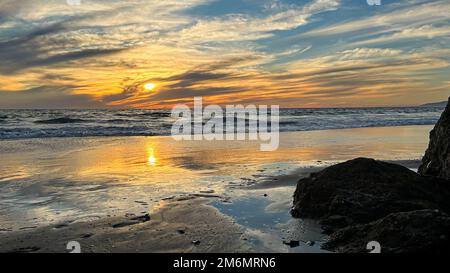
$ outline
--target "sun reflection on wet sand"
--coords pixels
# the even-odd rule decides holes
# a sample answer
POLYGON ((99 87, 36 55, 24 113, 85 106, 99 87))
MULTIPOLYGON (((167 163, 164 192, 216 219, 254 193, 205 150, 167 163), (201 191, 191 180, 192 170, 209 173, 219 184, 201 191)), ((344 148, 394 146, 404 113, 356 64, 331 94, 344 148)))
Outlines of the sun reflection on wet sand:
POLYGON ((154 149, 150 147, 146 149, 148 149, 148 165, 154 167, 156 165, 157 161, 157 160, 155 156, 154 149))
POLYGON ((184 193, 197 193, 203 190, 212 190, 217 194, 233 194, 226 185, 241 181, 244 176, 255 179, 262 174, 266 175, 270 172, 278 174, 290 168, 315 165, 319 161, 341 161, 361 156, 387 160, 419 159, 427 145, 430 126, 407 126, 401 127, 354 129, 307 132, 282 133, 279 150, 272 152, 259 152, 259 142, 196 141, 186 142, 178 142, 169 137, 137 137, 41 139, 6 141, 0 141, 0 151, 3 158, 0 181, 7 181, 0 192, 0 204, 3 208, 1 218, 12 225, 21 225, 31 222, 37 225, 50 221, 60 221, 65 217, 73 217, 77 218, 100 213, 107 214, 134 211, 148 210, 163 198, 184 193), (5 176, 16 173, 16 169, 28 175, 9 178, 5 176))

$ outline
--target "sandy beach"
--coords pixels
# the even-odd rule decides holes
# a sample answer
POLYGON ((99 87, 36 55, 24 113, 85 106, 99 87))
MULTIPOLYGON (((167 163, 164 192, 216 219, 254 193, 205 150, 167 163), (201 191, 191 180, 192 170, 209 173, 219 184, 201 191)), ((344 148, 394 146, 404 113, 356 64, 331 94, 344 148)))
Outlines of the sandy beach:
POLYGON ((225 217, 212 207, 204 205, 208 199, 191 197, 189 198, 180 198, 171 202, 164 201, 160 203, 161 208, 154 211, 147 220, 147 214, 140 215, 130 214, 124 216, 108 217, 94 221, 84 222, 70 222, 62 223, 49 227, 38 228, 32 231, 15 232, 1 240, 0 251, 5 252, 68 252, 66 246, 69 241, 76 241, 80 243, 82 252, 88 253, 135 252, 145 253, 152 252, 250 252, 251 248, 244 239, 244 230, 234 223, 230 217, 225 217))
POLYGON ((258 142, 210 142, 206 141, 178 142, 169 137, 102 137, 33 139, 0 141, 3 163, 0 167, 0 252, 68 252, 65 245, 70 241, 79 241, 83 252, 323 252, 320 247, 326 238, 315 221, 304 219, 294 219, 289 214, 295 184, 299 179, 330 165, 360 156, 395 162, 415 170, 426 147, 431 126, 403 126, 395 127, 331 130, 281 133, 280 150, 271 153, 260 152, 258 142))

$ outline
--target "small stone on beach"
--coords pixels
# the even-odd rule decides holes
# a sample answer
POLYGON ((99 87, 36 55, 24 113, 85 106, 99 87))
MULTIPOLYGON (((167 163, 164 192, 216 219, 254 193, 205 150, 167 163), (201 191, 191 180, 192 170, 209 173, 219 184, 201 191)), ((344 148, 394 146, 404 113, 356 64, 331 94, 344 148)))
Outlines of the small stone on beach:
POLYGON ((149 214, 144 214, 146 215, 136 217, 134 218, 131 219, 134 220, 141 222, 146 222, 151 220, 151 218, 149 214))
POLYGON ((300 243, 299 241, 292 240, 290 241, 283 241, 283 244, 290 246, 291 248, 298 247, 300 243))
POLYGON ((133 225, 146 222, 151 220, 151 218, 149 214, 145 214, 145 215, 132 218, 130 220, 117 223, 112 225, 113 228, 119 228, 133 225))
POLYGON ((179 229, 176 231, 180 234, 185 234, 185 230, 181 229, 179 229))

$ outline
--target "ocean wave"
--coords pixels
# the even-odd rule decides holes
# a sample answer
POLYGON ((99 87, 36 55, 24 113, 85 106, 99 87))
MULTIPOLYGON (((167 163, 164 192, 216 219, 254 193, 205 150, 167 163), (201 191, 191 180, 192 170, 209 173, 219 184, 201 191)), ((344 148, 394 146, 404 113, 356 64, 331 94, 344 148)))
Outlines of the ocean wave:
MULTIPOLYGON (((101 136, 137 136, 170 135, 172 126, 175 119, 170 118, 171 114, 170 110, 49 110, 0 110, 0 139, 46 138, 51 137, 78 137, 101 136)), ((440 108, 431 108, 416 107, 412 108, 384 108, 338 109, 280 109, 279 118, 279 130, 283 132, 290 131, 302 131, 394 126, 411 125, 432 125, 437 121, 442 111, 440 108)), ((235 122, 244 120, 245 125, 249 126, 249 118, 242 119, 234 117, 235 122)), ((223 116, 223 126, 227 121, 223 116)), ((203 125, 209 120, 203 120, 203 125)))
POLYGON ((135 120, 125 119, 107 119, 109 120, 105 120, 104 123, 124 123, 135 122, 135 120))
POLYGON ((147 112, 143 113, 118 113, 114 114, 115 116, 122 117, 147 117, 164 118, 169 117, 171 116, 171 112, 147 112))
POLYGON ((89 127, 71 127, 39 129, 21 128, 9 128, 0 131, 0 139, 16 139, 39 138, 48 138, 53 137, 57 138, 62 137, 81 137, 112 136, 110 137, 119 136, 147 136, 164 135, 163 132, 154 133, 150 128, 142 126, 134 126, 125 128, 123 127, 116 127, 112 126, 102 127, 89 127))
POLYGON ((76 123, 81 123, 88 122, 87 120, 70 118, 66 117, 61 117, 63 118, 58 118, 43 120, 34 121, 34 123, 39 124, 59 124, 76 123))

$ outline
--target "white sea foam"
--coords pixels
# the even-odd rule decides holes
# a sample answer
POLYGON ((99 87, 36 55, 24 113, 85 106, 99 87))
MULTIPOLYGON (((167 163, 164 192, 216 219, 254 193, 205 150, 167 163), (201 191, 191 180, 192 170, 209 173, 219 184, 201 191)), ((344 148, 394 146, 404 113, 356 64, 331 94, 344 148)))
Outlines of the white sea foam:
MULTIPOLYGON (((139 136, 170 135, 174 120, 170 115, 170 110, 0 110, 0 139, 31 138, 62 137, 107 136, 139 136)), ((436 123, 443 109, 439 107, 410 107, 408 108, 368 108, 288 109, 280 109, 280 131, 305 131, 333 129, 375 127, 413 125, 431 125, 436 123)))

